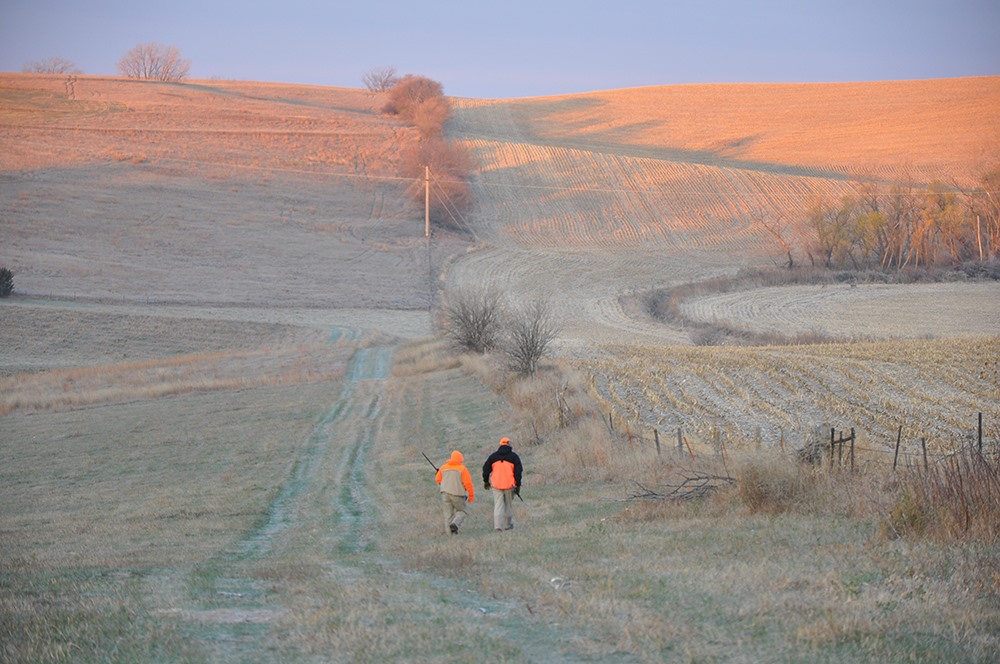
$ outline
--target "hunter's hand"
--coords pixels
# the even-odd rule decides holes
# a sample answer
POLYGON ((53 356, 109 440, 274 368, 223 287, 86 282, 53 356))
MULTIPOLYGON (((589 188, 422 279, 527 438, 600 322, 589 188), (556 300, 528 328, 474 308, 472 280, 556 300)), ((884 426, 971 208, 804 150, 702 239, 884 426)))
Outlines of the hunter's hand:
POLYGON ((513 489, 513 493, 518 496, 520 495, 520 487, 516 487, 513 489))
POLYGON ((484 488, 485 490, 489 490, 491 487, 490 483, 487 481, 485 482, 484 483, 484 488))

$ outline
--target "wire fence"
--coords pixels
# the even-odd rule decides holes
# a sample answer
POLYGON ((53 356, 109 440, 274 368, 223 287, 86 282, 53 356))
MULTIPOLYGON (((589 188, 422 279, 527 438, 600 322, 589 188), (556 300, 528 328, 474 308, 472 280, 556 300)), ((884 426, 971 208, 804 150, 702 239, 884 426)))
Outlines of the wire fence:
MULTIPOLYGON (((904 446, 903 434, 904 426, 899 424, 894 443, 883 448, 859 445, 859 433, 854 427, 844 430, 829 428, 829 437, 815 438, 800 448, 788 445, 783 434, 778 443, 781 452, 792 455, 800 461, 826 466, 832 470, 839 469, 855 471, 860 464, 859 457, 864 454, 864 464, 888 467, 895 471, 902 467, 928 467, 963 453, 972 452, 980 456, 1000 458, 1000 437, 986 435, 984 427, 984 417, 981 411, 976 418, 975 433, 958 440, 945 451, 928 451, 928 437, 920 437, 918 441, 904 446)), ((654 427, 645 427, 623 420, 616 425, 613 413, 608 413, 605 424, 614 437, 635 448, 647 447, 655 450, 656 455, 672 454, 693 460, 705 455, 705 447, 710 450, 709 455, 726 459, 730 454, 725 437, 718 431, 708 439, 698 438, 693 446, 682 426, 668 432, 654 427)), ((757 448, 762 444, 758 433, 755 439, 757 448)))

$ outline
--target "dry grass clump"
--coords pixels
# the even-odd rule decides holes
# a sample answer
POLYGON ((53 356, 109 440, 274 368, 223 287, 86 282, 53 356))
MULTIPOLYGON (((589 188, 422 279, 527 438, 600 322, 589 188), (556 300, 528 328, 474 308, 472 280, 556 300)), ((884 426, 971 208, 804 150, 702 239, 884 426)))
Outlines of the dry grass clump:
POLYGON ((737 478, 738 495, 740 502, 753 513, 778 514, 793 510, 807 502, 815 494, 812 470, 783 456, 769 453, 760 452, 744 459, 738 463, 735 473, 737 478))
POLYGON ((895 503, 891 508, 882 531, 888 536, 915 535, 944 540, 969 539, 996 543, 1000 538, 1000 462, 978 453, 963 453, 948 458, 924 470, 914 469, 908 470, 901 479, 895 503))

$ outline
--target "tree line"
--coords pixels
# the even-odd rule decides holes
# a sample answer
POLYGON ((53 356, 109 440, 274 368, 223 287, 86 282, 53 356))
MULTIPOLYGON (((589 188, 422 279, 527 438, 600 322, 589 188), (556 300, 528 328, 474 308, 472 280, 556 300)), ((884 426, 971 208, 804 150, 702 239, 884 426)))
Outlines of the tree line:
POLYGON ((361 78, 371 92, 386 95, 380 112, 395 116, 416 130, 416 139, 401 151, 400 176, 414 180, 409 192, 414 201, 423 204, 425 196, 425 177, 430 176, 431 193, 428 210, 431 222, 444 227, 458 228, 464 225, 462 217, 473 203, 468 181, 474 171, 475 164, 472 154, 463 145, 447 140, 443 133, 451 112, 451 106, 440 83, 426 77, 409 74, 398 78, 393 67, 372 69, 361 78))
POLYGON ((907 268, 953 266, 972 261, 984 262, 1000 256, 1000 166, 984 174, 974 189, 961 189, 936 181, 924 187, 870 183, 864 185, 857 195, 845 196, 838 202, 815 200, 808 212, 808 222, 816 236, 807 249, 808 259, 815 266, 861 270, 876 269, 884 271, 902 270, 907 268))
MULTIPOLYGON (((117 61, 117 69, 120 75, 134 79, 168 81, 181 80, 187 77, 190 71, 190 60, 182 58, 178 48, 154 42, 138 43, 117 61)), ((43 60, 27 62, 21 70, 26 73, 55 74, 80 74, 84 73, 72 61, 60 56, 54 56, 43 60)))

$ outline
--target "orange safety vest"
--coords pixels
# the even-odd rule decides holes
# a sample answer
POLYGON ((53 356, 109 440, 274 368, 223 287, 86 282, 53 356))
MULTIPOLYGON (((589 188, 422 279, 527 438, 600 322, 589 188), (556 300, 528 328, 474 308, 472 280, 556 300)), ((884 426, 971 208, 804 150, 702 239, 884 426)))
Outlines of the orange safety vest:
POLYGON ((490 485, 494 488, 502 490, 515 488, 516 485, 514 477, 514 464, 505 460, 498 460, 491 465, 490 485))

